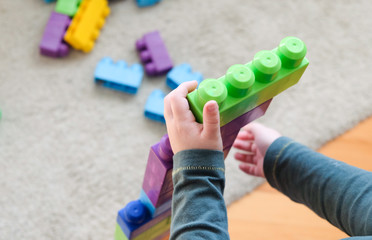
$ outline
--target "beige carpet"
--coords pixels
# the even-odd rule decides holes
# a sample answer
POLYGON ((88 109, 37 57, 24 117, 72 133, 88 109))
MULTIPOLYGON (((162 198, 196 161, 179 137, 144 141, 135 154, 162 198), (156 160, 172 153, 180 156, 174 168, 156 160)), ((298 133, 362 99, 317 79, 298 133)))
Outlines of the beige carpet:
MULTIPOLYGON (((145 119, 143 115, 143 107, 147 97, 155 87, 168 91, 164 77, 150 79, 146 77, 137 95, 132 96, 96 86, 93 81, 93 73, 97 62, 104 56, 109 56, 116 60, 123 59, 130 63, 138 62, 133 42, 147 32, 156 29, 160 30, 172 58, 176 64, 187 62, 207 77, 220 77, 232 64, 249 62, 259 50, 274 48, 283 37, 290 35, 298 36, 306 42, 310 64, 300 83, 275 99, 262 121, 278 129, 283 133, 315 148, 348 129, 372 113, 371 89, 372 35, 371 1, 296 1, 292 0, 270 1, 163 0, 156 8, 138 9, 133 0, 110 2, 112 11, 93 51, 89 54, 73 51, 66 59, 52 59, 38 55, 38 44, 54 4, 46 4, 41 0, 0 0, 0 108, 3 112, 3 118, 0 122, 0 239, 26 239, 31 240, 54 239, 94 240, 113 239, 116 212, 128 202, 137 198, 140 190, 149 147, 158 141, 165 132, 165 126, 145 119)), ((262 180, 252 178, 240 173, 231 157, 227 162, 226 200, 229 203, 250 191, 262 180)))

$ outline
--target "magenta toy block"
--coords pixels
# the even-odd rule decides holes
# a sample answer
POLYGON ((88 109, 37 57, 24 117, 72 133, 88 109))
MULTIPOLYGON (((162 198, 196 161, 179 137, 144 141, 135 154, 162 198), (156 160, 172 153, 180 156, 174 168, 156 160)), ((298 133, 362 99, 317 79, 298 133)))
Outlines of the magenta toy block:
POLYGON ((62 57, 66 56, 69 52, 69 46, 63 41, 64 35, 71 21, 69 16, 55 12, 52 12, 44 31, 42 39, 39 46, 41 54, 52 57, 62 57))
POLYGON ((164 135, 160 141, 160 142, 156 144, 151 147, 146 168, 143 184, 142 188, 148 197, 155 208, 156 208, 171 199, 173 190, 172 176, 173 160, 172 162, 173 154, 169 141, 168 135, 164 135))
POLYGON ((136 41, 136 48, 139 52, 140 58, 144 65, 145 63, 145 70, 148 75, 152 76, 164 74, 168 72, 173 66, 173 64, 169 56, 165 45, 158 31, 154 31, 146 34, 140 39, 136 41))

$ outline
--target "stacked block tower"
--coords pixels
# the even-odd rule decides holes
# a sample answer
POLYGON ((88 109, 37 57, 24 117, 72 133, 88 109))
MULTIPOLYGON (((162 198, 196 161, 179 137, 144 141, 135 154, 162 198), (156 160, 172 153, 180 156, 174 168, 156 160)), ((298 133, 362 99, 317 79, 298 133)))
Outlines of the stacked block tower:
MULTIPOLYGON (((300 39, 293 37, 287 37, 282 40, 277 48, 270 51, 260 51, 254 57, 253 61, 246 64, 239 64, 231 66, 227 71, 225 75, 217 79, 207 79, 201 82, 198 88, 187 96, 190 108, 198 122, 203 123, 202 111, 205 103, 211 100, 215 100, 219 104, 221 131, 224 155, 227 156, 238 133, 243 126, 264 115, 270 104, 273 97, 297 83, 308 66, 309 62, 305 57, 307 50, 305 45, 300 39)), ((138 239, 167 239, 170 230, 171 214, 171 205, 173 189, 172 177, 173 155, 167 134, 159 142, 151 147, 141 192, 139 200, 133 201, 118 212, 115 240, 138 239)))

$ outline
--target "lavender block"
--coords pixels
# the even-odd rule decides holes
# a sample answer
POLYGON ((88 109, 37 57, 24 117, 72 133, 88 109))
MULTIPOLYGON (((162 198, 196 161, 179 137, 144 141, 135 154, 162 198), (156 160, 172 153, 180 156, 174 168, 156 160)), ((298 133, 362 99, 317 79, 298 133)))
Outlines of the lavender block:
POLYGON ((161 205, 170 199, 171 199, 173 190, 172 176, 173 160, 172 162, 173 154, 169 141, 168 135, 164 135, 160 141, 160 142, 156 144, 151 147, 146 168, 144 179, 142 187, 144 191, 152 203, 155 208, 159 207, 161 205))
POLYGON ((145 70, 147 74, 151 76, 160 75, 167 73, 174 66, 169 56, 165 45, 158 31, 154 31, 146 34, 140 39, 136 41, 136 48, 139 52, 140 58, 143 64, 145 64, 145 70))
POLYGON ((272 100, 273 99, 270 99, 255 108, 244 114, 235 119, 229 123, 225 125, 220 129, 223 142, 223 147, 224 157, 226 158, 239 132, 242 127, 264 115, 270 104, 272 100))
POLYGON ((41 55, 44 55, 57 58, 58 57, 62 57, 66 56, 69 52, 69 47, 63 40, 66 31, 71 21, 69 16, 55 12, 53 10, 44 31, 42 39, 39 46, 41 55))
POLYGON ((221 135, 223 140, 225 136, 228 136, 238 131, 247 124, 255 120, 264 115, 270 104, 272 100, 272 98, 253 109, 235 119, 222 127, 221 128, 221 135))

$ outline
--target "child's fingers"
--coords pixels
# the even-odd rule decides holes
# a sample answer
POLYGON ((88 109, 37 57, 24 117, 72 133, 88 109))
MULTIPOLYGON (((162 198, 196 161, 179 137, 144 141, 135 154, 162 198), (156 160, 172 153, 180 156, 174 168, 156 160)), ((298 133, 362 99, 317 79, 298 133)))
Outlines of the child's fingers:
POLYGON ((262 177, 257 166, 247 163, 243 163, 239 165, 239 168, 244 172, 250 175, 256 176, 258 177, 262 177))
POLYGON ((254 140, 254 135, 250 132, 243 129, 244 130, 242 130, 238 133, 237 138, 243 140, 254 140))
POLYGON ((234 156, 236 160, 237 160, 244 163, 249 163, 253 164, 255 162, 254 159, 254 155, 252 154, 246 154, 237 152, 234 156))
POLYGON ((183 83, 176 89, 170 93, 169 99, 171 104, 171 108, 174 119, 175 118, 182 121, 183 120, 187 117, 189 108, 188 102, 186 98, 187 94, 192 91, 197 87, 197 81, 190 81, 192 82, 187 82, 183 83))
POLYGON ((250 152, 252 152, 252 147, 253 143, 252 141, 242 140, 237 138, 234 142, 233 144, 233 148, 234 147, 238 149, 250 152))
POLYGON ((166 121, 168 121, 172 119, 173 117, 171 106, 171 104, 168 96, 165 97, 164 102, 164 117, 166 121))
POLYGON ((212 138, 220 135, 220 120, 217 102, 213 101, 210 101, 205 104, 203 111, 203 135, 204 133, 207 137, 209 136, 212 138))

